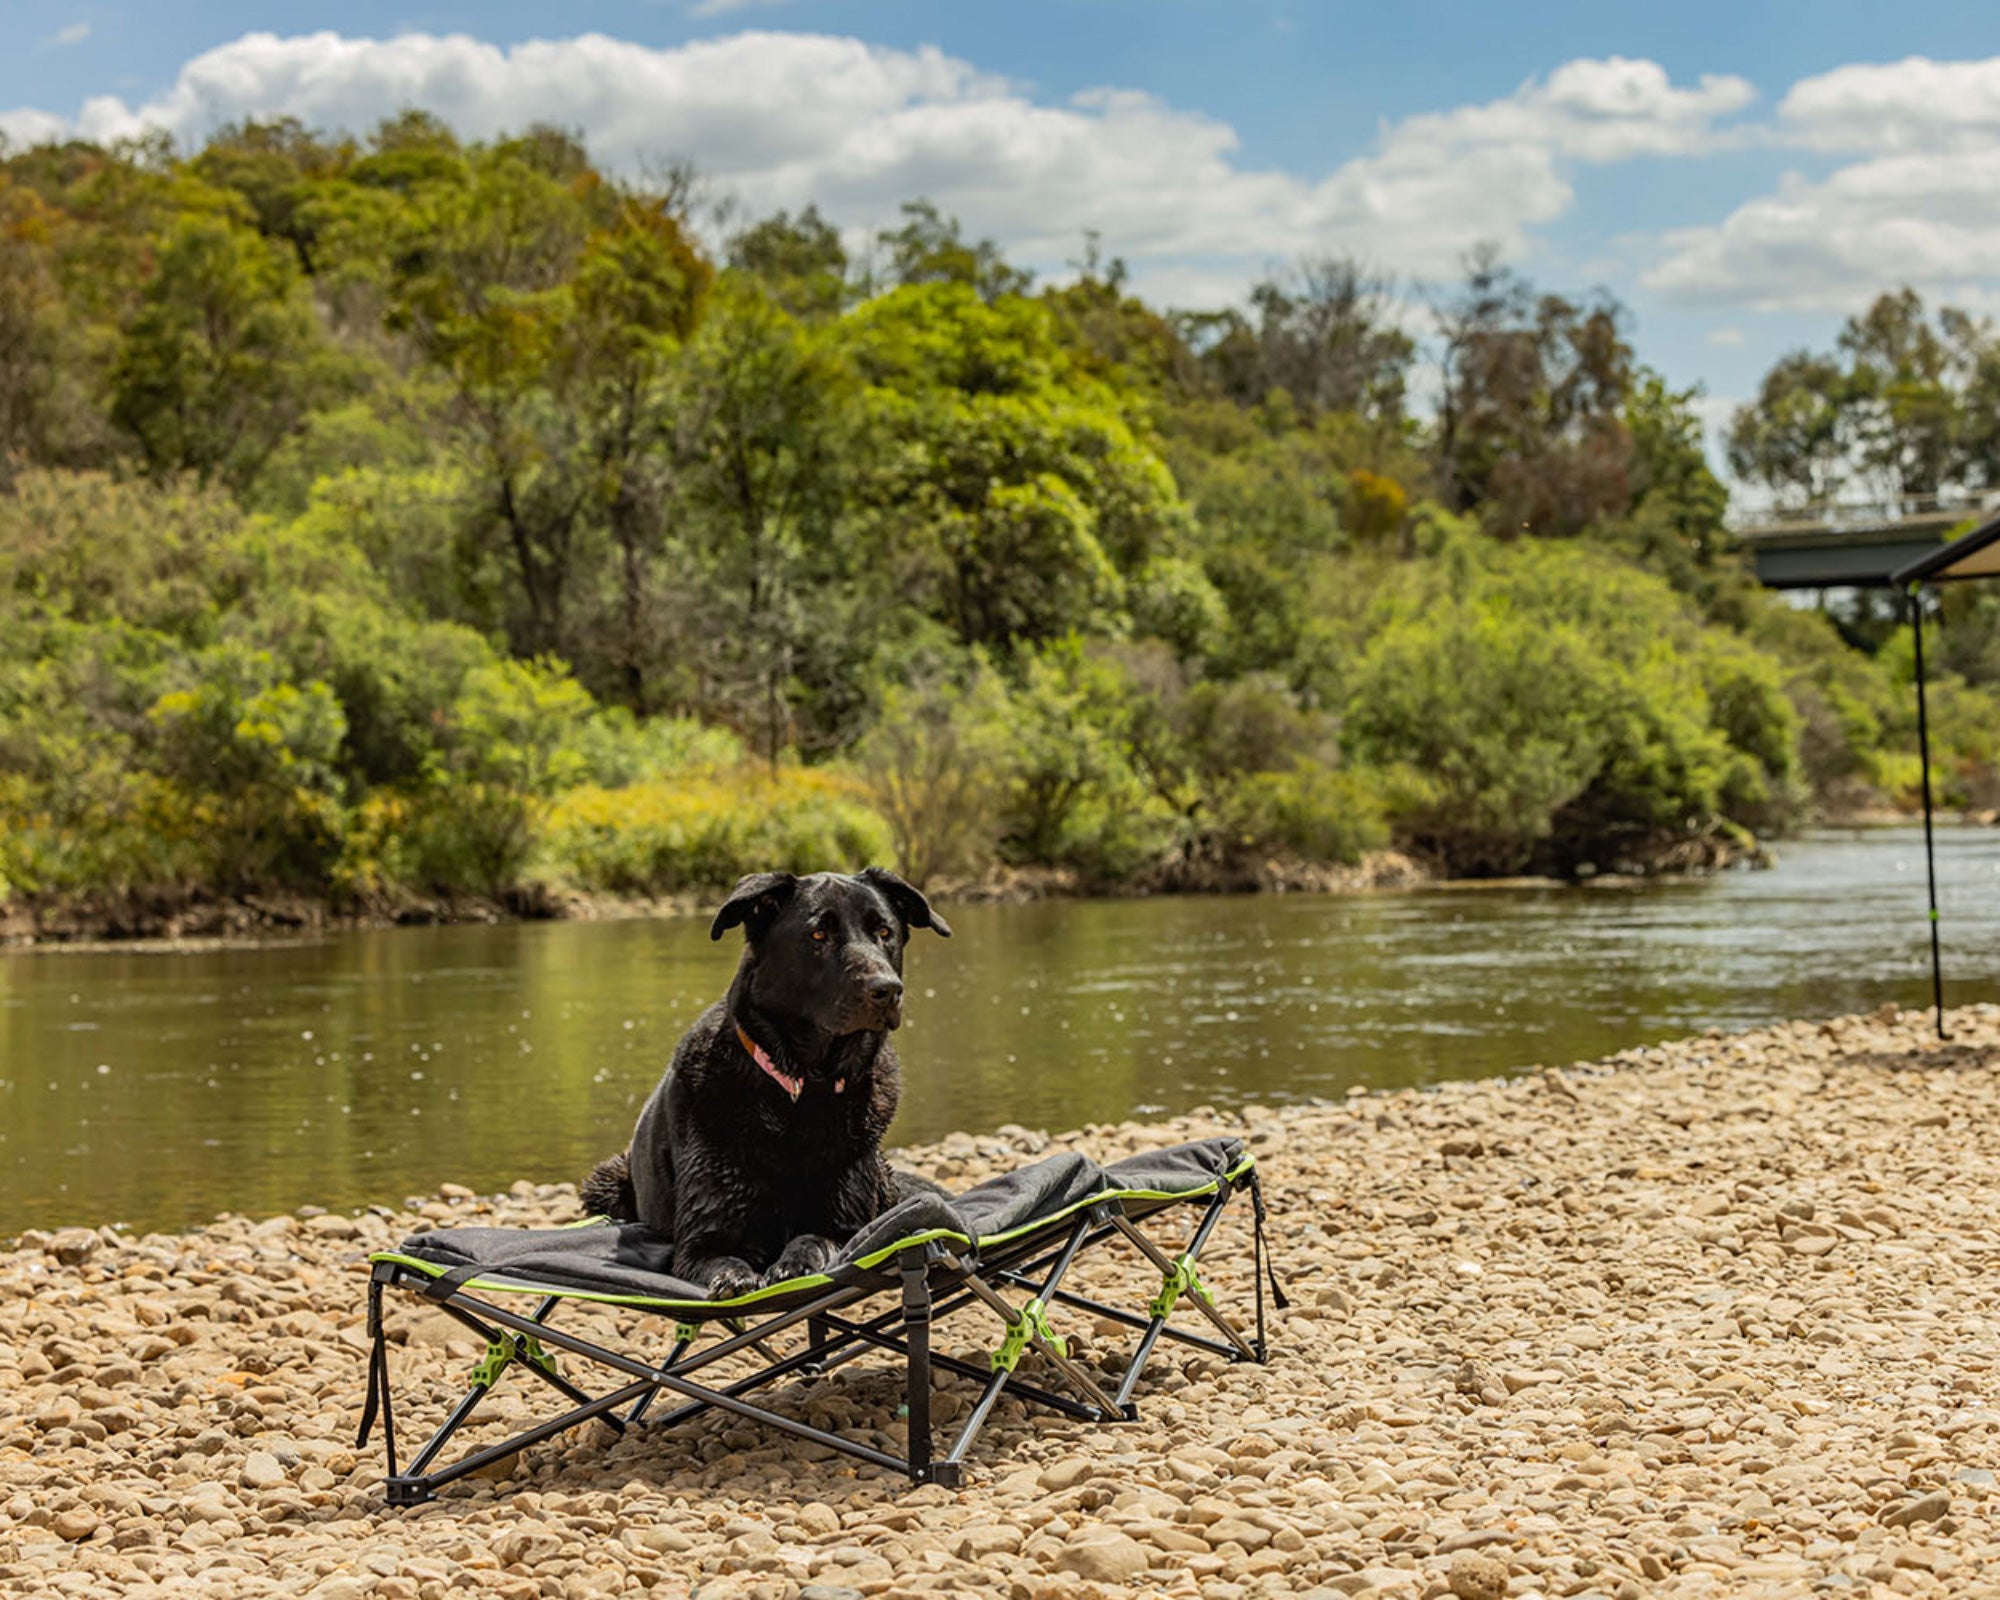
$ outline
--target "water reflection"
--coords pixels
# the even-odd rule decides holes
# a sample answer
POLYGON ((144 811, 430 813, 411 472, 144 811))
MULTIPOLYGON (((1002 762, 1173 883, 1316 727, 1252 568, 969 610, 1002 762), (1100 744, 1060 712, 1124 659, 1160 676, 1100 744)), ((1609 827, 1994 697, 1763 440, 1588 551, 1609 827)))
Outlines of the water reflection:
MULTIPOLYGON (((1795 842, 1777 871, 1642 888, 1471 890, 1362 898, 1276 897, 954 907, 952 942, 919 938, 911 953, 906 1096, 894 1137, 914 1141, 1010 1121, 1056 1127, 1209 1103, 1278 1102, 1567 1061, 1690 1030, 1925 1001, 1928 994, 1920 835, 1904 829, 1795 842)), ((393 1200, 451 1178, 484 1187, 574 1177, 622 1140, 681 1029, 726 986, 736 949, 688 921, 395 930, 300 944, 184 954, 23 952, 0 956, 0 1230, 115 1219, 141 1227, 181 1226, 215 1213, 393 1200)), ((2000 999, 2000 833, 1950 830, 1940 838, 1950 999, 2000 999)))

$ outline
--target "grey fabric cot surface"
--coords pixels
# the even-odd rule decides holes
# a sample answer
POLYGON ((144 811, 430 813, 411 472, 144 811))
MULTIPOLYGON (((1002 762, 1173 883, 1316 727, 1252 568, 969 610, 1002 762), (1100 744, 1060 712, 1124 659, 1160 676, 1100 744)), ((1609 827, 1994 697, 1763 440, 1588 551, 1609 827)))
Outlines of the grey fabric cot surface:
POLYGON ((913 1193, 856 1235, 826 1272, 769 1286, 726 1301, 709 1301, 701 1287, 672 1275, 673 1241, 637 1223, 600 1222, 555 1229, 453 1228, 418 1234, 373 1259, 401 1262, 429 1275, 443 1275, 497 1289, 555 1292, 692 1314, 776 1310, 824 1292, 828 1285, 865 1280, 907 1243, 944 1237, 972 1250, 1029 1237, 1044 1226, 1052 1232, 1081 1208, 1114 1195, 1164 1204, 1205 1194, 1251 1167, 1241 1140, 1227 1137, 1190 1142, 1100 1166, 1079 1153, 1059 1153, 954 1195, 913 1193))

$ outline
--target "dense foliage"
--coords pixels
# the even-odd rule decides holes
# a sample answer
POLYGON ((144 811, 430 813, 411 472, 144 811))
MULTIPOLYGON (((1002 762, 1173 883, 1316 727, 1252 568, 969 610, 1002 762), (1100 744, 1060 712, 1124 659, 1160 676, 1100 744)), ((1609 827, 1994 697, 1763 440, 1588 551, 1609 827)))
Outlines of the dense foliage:
MULTIPOLYGON (((1905 637, 1878 631, 1873 655, 1754 589, 1733 552, 1691 402, 1638 362, 1615 303, 1541 293, 1484 256, 1438 313, 1436 415, 1408 407, 1420 349, 1385 286, 1343 261, 1312 260, 1257 287, 1244 311, 1164 316, 1092 250, 1077 280, 1047 291, 923 202, 860 263, 817 211, 756 221, 712 256, 687 222, 688 180, 616 181, 558 130, 472 145, 416 112, 353 141, 282 122, 229 128, 191 156, 155 143, 35 147, 0 159, 0 897, 301 890, 355 901, 558 886, 649 894, 709 886, 749 869, 894 859, 927 882, 1014 866, 1066 868, 1084 883, 1227 884, 1395 844, 1455 873, 1688 865, 1824 807, 1900 802, 1913 784, 1905 637)), ((1852 325, 1840 361, 1789 361, 1732 435, 1739 470, 1774 484, 1823 488, 1832 448, 1908 487, 1986 478, 1996 354, 1985 326, 1948 311, 1934 330, 1907 294, 1852 325)), ((1948 797, 1990 805, 1999 753, 1992 616, 1954 598, 1937 721, 1948 797)))

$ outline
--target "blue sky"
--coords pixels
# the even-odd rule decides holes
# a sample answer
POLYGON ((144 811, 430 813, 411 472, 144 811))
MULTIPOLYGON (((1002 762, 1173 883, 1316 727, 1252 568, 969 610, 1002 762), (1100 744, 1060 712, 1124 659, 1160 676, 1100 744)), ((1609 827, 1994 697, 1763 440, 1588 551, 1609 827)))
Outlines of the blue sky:
POLYGON ((745 0, 651 0, 562 6, 14 0, 0 11, 0 127, 16 139, 162 123, 187 140, 228 117, 291 110, 316 123, 364 127, 394 105, 420 99, 476 134, 537 115, 580 126, 611 162, 687 156, 751 212, 813 200, 855 234, 896 221, 896 201, 923 192, 1046 273, 1057 274, 1092 226, 1151 297, 1182 304, 1226 302, 1272 266, 1316 250, 1355 254, 1394 274, 1419 300, 1474 239, 1493 238, 1544 287, 1607 287, 1633 308, 1639 352, 1679 383, 1704 382, 1718 416, 1788 347, 1829 344, 1843 315, 1898 281, 1981 311, 1999 310, 2000 92, 2000 8, 1989 4, 1612 4, 1242 5, 1122 0, 992 5, 745 0))

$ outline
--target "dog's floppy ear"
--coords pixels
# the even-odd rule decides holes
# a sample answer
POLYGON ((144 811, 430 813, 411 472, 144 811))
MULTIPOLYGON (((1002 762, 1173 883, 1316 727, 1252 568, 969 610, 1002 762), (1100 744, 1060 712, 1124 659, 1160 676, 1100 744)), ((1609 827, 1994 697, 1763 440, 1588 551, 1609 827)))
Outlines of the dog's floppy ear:
POLYGON ((909 927, 929 927, 943 937, 951 937, 950 926, 931 906, 923 894, 896 874, 880 867, 868 866, 856 875, 857 880, 867 884, 883 894, 900 919, 909 927))
POLYGON ((778 912, 791 897, 799 881, 792 873, 766 872, 743 876, 715 916, 711 929, 711 940, 720 940, 726 931, 740 924, 748 924, 750 937, 756 937, 765 931, 778 912))

